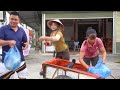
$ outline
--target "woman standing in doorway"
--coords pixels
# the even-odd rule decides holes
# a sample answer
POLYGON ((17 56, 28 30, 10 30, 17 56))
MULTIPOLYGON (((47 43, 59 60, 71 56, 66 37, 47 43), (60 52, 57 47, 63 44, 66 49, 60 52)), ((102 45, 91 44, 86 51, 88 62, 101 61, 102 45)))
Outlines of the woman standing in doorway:
POLYGON ((62 59, 69 60, 70 58, 69 53, 69 49, 65 42, 62 32, 64 30, 64 26, 61 22, 60 20, 56 19, 55 20, 51 20, 47 22, 47 26, 52 30, 52 34, 51 32, 50 36, 42 36, 38 39, 41 41, 45 41, 44 40, 47 42, 48 40, 50 44, 52 44, 52 42, 55 47, 56 57, 57 58, 61 58, 62 59))

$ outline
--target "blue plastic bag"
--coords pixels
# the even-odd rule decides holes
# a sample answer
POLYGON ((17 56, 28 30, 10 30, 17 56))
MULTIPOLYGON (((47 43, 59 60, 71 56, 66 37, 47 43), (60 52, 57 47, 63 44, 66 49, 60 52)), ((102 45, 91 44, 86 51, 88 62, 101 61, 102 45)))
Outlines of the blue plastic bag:
POLYGON ((110 74, 111 76, 111 70, 110 72, 109 68, 107 68, 105 64, 102 63, 102 59, 99 59, 99 60, 95 67, 93 66, 90 67, 88 71, 89 72, 97 75, 101 77, 101 78, 105 78, 109 76, 110 74))
POLYGON ((5 67, 9 70, 15 70, 20 66, 21 60, 21 56, 19 51, 15 45, 14 47, 10 48, 8 52, 7 51, 4 59, 4 63, 5 67))

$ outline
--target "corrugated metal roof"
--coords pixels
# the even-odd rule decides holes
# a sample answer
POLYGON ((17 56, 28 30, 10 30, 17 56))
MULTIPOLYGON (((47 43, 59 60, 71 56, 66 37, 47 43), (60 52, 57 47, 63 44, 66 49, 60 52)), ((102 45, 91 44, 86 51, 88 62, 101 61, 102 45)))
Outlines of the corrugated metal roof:
MULTIPOLYGON (((21 22, 26 24, 32 28, 36 30, 41 30, 41 18, 42 20, 41 12, 39 11, 18 11, 21 19, 21 22)), ((9 13, 12 11, 8 11, 9 13)))

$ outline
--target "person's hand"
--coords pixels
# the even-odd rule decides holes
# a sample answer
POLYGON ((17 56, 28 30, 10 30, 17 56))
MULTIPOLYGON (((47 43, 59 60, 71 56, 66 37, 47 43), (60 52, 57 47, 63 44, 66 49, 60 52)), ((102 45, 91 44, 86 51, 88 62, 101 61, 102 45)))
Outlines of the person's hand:
POLYGON ((87 64, 86 69, 89 70, 90 66, 89 67, 87 64))
POLYGON ((16 43, 16 41, 14 40, 9 40, 11 41, 7 41, 9 42, 9 46, 12 47, 14 47, 16 43))
POLYGON ((25 45, 21 48, 24 50, 27 48, 28 48, 29 43, 27 41, 26 43, 22 43, 25 45))
POLYGON ((44 42, 45 47, 46 46, 50 46, 50 44, 47 40, 46 42, 44 42))
POLYGON ((42 36, 38 39, 41 41, 45 40, 46 38, 46 36, 42 36))
POLYGON ((103 62, 104 65, 106 63, 104 59, 103 62))

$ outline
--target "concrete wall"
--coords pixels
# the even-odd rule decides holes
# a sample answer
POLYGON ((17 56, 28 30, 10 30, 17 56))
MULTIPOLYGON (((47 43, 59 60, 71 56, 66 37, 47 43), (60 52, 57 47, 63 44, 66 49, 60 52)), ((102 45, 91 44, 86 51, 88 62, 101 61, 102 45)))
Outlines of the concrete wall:
POLYGON ((117 12, 116 15, 116 23, 115 21, 116 25, 116 42, 120 42, 120 12, 117 12))
POLYGON ((115 34, 116 36, 115 35, 116 39, 115 37, 116 45, 116 53, 120 53, 120 12, 116 12, 115 15, 115 23, 114 21, 115 29, 115 34))
POLYGON ((82 19, 87 18, 85 19, 90 18, 99 18, 97 17, 101 18, 108 17, 112 17, 113 15, 112 10, 111 12, 109 11, 93 11, 95 12, 91 11, 91 13, 89 10, 88 12, 84 12, 72 13, 66 13, 68 12, 60 13, 50 13, 50 12, 46 14, 46 20, 58 18, 60 19, 73 18, 84 18, 82 19))
POLYGON ((5 19, 3 17, 3 11, 0 11, 0 20, 1 20, 5 19))

